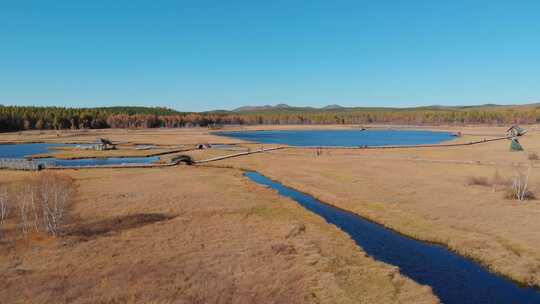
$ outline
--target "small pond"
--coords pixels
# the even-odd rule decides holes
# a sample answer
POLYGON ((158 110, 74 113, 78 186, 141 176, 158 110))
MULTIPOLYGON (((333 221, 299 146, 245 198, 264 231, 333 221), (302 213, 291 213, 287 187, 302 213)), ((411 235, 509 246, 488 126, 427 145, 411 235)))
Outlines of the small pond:
POLYGON ((51 147, 74 146, 69 144, 61 144, 39 143, 24 143, 20 144, 0 144, 0 158, 9 158, 22 159, 27 156, 52 152, 48 149, 51 147))
POLYGON ((508 280, 489 272, 478 264, 470 260, 451 252, 444 247, 419 241, 405 237, 380 225, 368 221, 354 214, 333 207, 323 203, 308 195, 286 187, 255 172, 248 172, 244 175, 254 182, 277 190, 279 194, 290 198, 309 210, 321 216, 328 222, 335 225, 345 232, 369 255, 376 259, 399 267, 401 273, 421 284, 429 285, 444 304, 483 304, 512 303, 527 304, 540 303, 540 292, 532 288, 521 287, 508 280))
POLYGON ((429 131, 419 130, 371 130, 349 129, 347 130, 290 130, 268 131, 248 131, 226 132, 216 132, 213 134, 254 142, 269 144, 285 144, 291 146, 340 146, 347 147, 370 146, 407 145, 435 144, 455 138, 448 132, 429 131))
MULTIPOLYGON (((41 164, 45 164, 51 166, 67 167, 68 166, 75 166, 79 167, 90 166, 120 165, 141 164, 150 164, 158 161, 160 157, 108 157, 106 158, 88 158, 82 159, 64 160, 52 158, 47 158, 35 159, 34 161, 41 164)), ((55 151, 48 149, 52 147, 67 146, 76 146, 72 144, 60 144, 38 143, 30 143, 26 144, 0 144, 0 158, 17 159, 23 159, 27 156, 38 154, 53 152, 55 151)))

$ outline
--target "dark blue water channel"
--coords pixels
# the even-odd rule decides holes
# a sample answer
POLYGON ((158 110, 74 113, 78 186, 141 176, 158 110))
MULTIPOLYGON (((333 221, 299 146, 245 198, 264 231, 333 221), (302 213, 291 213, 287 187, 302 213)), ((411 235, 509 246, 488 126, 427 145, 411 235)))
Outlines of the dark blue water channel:
POLYGON ((399 267, 401 273, 422 284, 431 286, 433 291, 440 299, 442 303, 449 304, 457 303, 464 304, 470 303, 479 304, 514 303, 525 304, 540 303, 540 292, 532 288, 522 287, 508 280, 489 272, 475 262, 451 252, 442 246, 426 243, 408 238, 377 224, 368 221, 354 214, 333 207, 323 203, 306 194, 293 190, 254 172, 248 172, 244 175, 256 183, 264 185, 276 190, 282 195, 291 198, 307 209, 321 216, 328 222, 335 225, 350 235, 353 240, 369 255, 376 259, 399 267))
POLYGON ((351 129, 349 130, 290 130, 268 131, 248 131, 226 132, 217 132, 213 134, 254 142, 269 144, 285 144, 291 146, 342 146, 346 147, 369 146, 408 145, 435 144, 455 138, 450 133, 444 132, 413 130, 369 130, 351 129))
POLYGON ((62 159, 48 158, 36 159, 35 162, 46 164, 51 166, 60 167, 81 167, 96 166, 119 165, 142 164, 149 164, 158 161, 160 157, 107 157, 105 158, 96 158, 74 159, 68 159, 66 160, 62 159))

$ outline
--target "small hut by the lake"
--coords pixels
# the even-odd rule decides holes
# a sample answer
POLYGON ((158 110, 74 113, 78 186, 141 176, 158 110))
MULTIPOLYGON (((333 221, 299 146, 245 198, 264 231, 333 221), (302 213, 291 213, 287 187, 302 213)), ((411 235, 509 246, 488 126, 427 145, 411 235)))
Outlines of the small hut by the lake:
POLYGON ((109 140, 104 138, 100 138, 98 141, 98 142, 95 146, 94 144, 94 149, 98 151, 111 150, 112 150, 116 149, 116 145, 114 144, 109 140))
POLYGON ((508 137, 518 137, 524 135, 526 131, 522 128, 517 125, 514 125, 507 129, 506 133, 508 137))
POLYGON ((512 125, 506 132, 507 136, 511 141, 510 147, 510 151, 523 151, 523 147, 522 146, 518 140, 518 137, 524 135, 527 131, 517 125, 512 125))

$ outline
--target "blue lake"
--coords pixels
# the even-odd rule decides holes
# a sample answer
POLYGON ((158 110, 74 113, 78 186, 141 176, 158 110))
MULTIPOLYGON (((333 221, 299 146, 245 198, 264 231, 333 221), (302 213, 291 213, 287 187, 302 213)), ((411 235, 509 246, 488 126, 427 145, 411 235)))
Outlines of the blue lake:
POLYGON ((213 134, 254 142, 269 144, 285 144, 291 146, 344 146, 348 147, 369 146, 408 145, 431 144, 437 144, 454 138, 451 133, 445 132, 414 130, 293 130, 281 130, 277 131, 248 131, 226 132, 217 132, 213 134))
POLYGON ((286 187, 255 172, 248 172, 244 175, 255 182, 277 190, 279 194, 291 198, 305 208, 321 216, 328 222, 337 226, 346 233, 369 255, 376 259, 399 267, 401 273, 421 284, 428 285, 444 304, 484 304, 512 303, 527 304, 540 303, 540 292, 532 288, 522 287, 504 278, 489 272, 478 264, 470 260, 451 252, 442 246, 430 244, 405 237, 380 225, 368 221, 354 214, 330 206, 319 201, 308 195, 286 187))

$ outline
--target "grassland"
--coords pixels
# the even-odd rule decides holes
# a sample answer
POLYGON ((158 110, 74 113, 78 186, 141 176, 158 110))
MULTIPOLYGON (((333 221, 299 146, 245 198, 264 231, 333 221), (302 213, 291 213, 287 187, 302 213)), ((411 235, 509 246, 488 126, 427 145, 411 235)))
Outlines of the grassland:
MULTIPOLYGON (((328 203, 356 213, 412 237, 440 243, 522 283, 540 286, 540 221, 540 200, 521 202, 505 199, 503 193, 494 187, 468 184, 470 177, 492 178, 496 173, 508 179, 519 170, 530 165, 529 153, 540 153, 540 134, 535 126, 529 126, 529 133, 520 140, 526 152, 508 152, 509 141, 499 141, 464 147, 374 150, 346 149, 325 150, 320 157, 311 149, 288 149, 239 157, 193 167, 184 166, 159 169, 112 169, 65 171, 77 181, 78 194, 68 231, 94 230, 106 232, 91 236, 73 234, 54 239, 36 236, 26 243, 3 244, 0 266, 5 288, 0 289, 0 297, 23 303, 29 299, 87 302, 94 298, 104 302, 146 302, 152 299, 163 302, 206 302, 229 303, 260 302, 355 303, 428 303, 437 301, 429 290, 403 277, 395 269, 366 257, 344 233, 270 190, 249 183, 238 169, 255 170, 286 185, 308 193, 328 203), (21 295, 16 287, 23 284, 36 287, 21 295), (294 237, 286 236, 303 226, 306 230, 294 237), (108 228, 91 230, 95 226, 108 228)), ((100 130, 84 132, 26 132, 1 135, 0 142, 94 142, 98 136, 130 144, 158 144, 160 149, 172 145, 192 145, 202 143, 237 143, 242 148, 258 148, 262 146, 214 135, 208 129, 169 130, 100 130)), ((495 138, 504 134, 505 127, 430 127, 434 129, 464 133, 455 143, 495 138)), ((234 153, 228 150, 209 149, 184 152, 197 160, 234 153)), ((531 190, 540 194, 540 164, 533 160, 530 178, 531 190)), ((260 126, 247 129, 340 128, 345 126, 260 126)), ((26 173, 10 172, 0 177, 0 183, 23 181, 26 173)))
MULTIPOLYGON (((256 170, 287 185, 310 194, 326 202, 358 214, 412 237, 443 244, 463 255, 471 257, 493 270, 525 284, 540 286, 540 221, 540 202, 536 200, 521 202, 506 199, 501 191, 490 187, 466 184, 470 177, 483 177, 490 179, 497 174, 505 178, 510 178, 531 165, 527 154, 540 152, 539 133, 533 130, 521 140, 526 152, 508 152, 509 141, 500 141, 471 146, 439 148, 373 150, 329 150, 317 157, 314 150, 304 149, 284 150, 215 162, 214 165, 256 170)), ((496 136, 505 133, 503 128, 476 128, 456 142, 467 142, 496 136)), ((533 161, 529 184, 533 191, 540 194, 540 165, 533 161)))
MULTIPOLYGON (((78 194, 63 236, 54 238, 34 234, 25 240, 5 241, 0 244, 0 299, 8 303, 296 303, 437 303, 429 288, 420 286, 399 274, 394 268, 370 259, 342 232, 270 190, 247 181, 238 170, 181 166, 164 169, 113 169, 64 171, 76 180, 78 194)), ((16 183, 24 181, 29 173, 3 171, 0 183, 16 183)))

